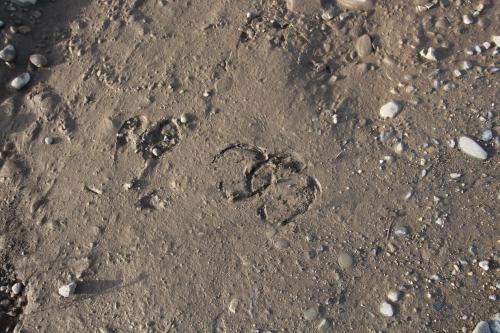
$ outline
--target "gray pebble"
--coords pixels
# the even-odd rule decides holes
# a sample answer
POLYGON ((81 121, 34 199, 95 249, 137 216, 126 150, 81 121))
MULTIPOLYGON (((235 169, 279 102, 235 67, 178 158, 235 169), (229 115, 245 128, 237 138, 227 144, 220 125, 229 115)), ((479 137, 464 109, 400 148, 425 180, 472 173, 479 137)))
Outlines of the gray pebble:
POLYGON ((489 142, 493 137, 493 132, 490 130, 488 129, 484 131, 483 132, 481 135, 481 140, 485 142, 489 142))
POLYGON ((356 50, 358 54, 361 58, 363 58, 371 54, 373 50, 372 46, 372 42, 370 36, 366 34, 364 34, 357 39, 356 44, 356 50))
POLYGON ((9 62, 15 59, 16 55, 16 51, 14 46, 11 44, 7 44, 0 52, 0 59, 4 61, 9 62))
POLYGON ((44 140, 45 144, 50 145, 54 144, 55 141, 53 137, 46 137, 44 140))
POLYGON ((4 27, 5 25, 4 21, 0 20, 0 29, 4 27))
POLYGON ((404 226, 399 226, 394 229, 394 234, 397 236, 403 237, 404 236, 408 236, 410 232, 409 231, 408 227, 404 226))
POLYGON ((476 326, 472 332, 473 333, 491 333, 491 331, 488 323, 484 321, 480 321, 476 326))
POLYGON ((339 266, 343 269, 348 269, 352 267, 353 265, 353 259, 351 255, 345 252, 341 252, 338 256, 338 260, 339 266))
POLYGON ((17 282, 19 283, 15 283, 11 288, 12 292, 16 295, 17 295, 21 293, 23 287, 21 283, 17 282))
POLYGON ((303 316, 305 320, 311 321, 317 319, 319 312, 317 308, 316 307, 312 307, 304 311, 303 316))

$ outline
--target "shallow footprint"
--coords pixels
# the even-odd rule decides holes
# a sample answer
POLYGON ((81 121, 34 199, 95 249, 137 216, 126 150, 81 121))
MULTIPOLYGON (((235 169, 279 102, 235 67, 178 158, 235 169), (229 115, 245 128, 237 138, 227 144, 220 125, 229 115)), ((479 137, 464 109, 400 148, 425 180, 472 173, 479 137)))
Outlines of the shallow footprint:
POLYGON ((270 180, 266 183, 264 177, 259 185, 253 184, 254 174, 268 161, 268 157, 264 150, 254 146, 243 144, 232 144, 224 149, 215 156, 212 162, 217 176, 219 189, 223 194, 225 198, 231 201, 235 201, 247 199, 262 191, 266 187, 270 185, 270 180))

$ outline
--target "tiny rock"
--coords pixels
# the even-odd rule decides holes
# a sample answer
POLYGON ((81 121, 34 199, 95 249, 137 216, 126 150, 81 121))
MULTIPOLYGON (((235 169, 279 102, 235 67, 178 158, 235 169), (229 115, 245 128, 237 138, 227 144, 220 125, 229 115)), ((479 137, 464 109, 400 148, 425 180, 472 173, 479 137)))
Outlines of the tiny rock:
POLYGON ((17 90, 19 90, 23 88, 28 84, 31 79, 31 77, 29 73, 24 73, 12 80, 11 84, 11 87, 17 90))
POLYGON ((379 311, 383 316, 388 317, 392 317, 394 314, 394 310, 393 306, 389 303, 384 301, 380 304, 379 311))
POLYGON ((235 298, 231 300, 228 307, 229 311, 234 314, 235 313, 236 313, 238 305, 239 305, 239 299, 235 298))
POLYGON ((75 293, 76 287, 77 286, 75 282, 72 282, 67 285, 65 285, 59 288, 58 290, 58 294, 61 296, 66 298, 75 293))
POLYGON ((478 264, 480 268, 486 271, 489 271, 490 267, 490 262, 487 260, 483 260, 484 261, 480 261, 478 264))
POLYGON ((498 47, 500 47, 500 35, 494 35, 496 36, 492 36, 492 40, 494 44, 498 47))
POLYGON ((400 292, 396 290, 393 290, 389 292, 387 296, 388 299, 393 302, 398 302, 401 296, 401 294, 400 292))
POLYGON ((17 295, 21 293, 23 287, 21 283, 17 282, 19 283, 15 283, 11 288, 13 294, 17 295))
POLYGON ((357 39, 355 47, 358 54, 361 58, 363 58, 371 54, 373 50, 372 46, 372 42, 370 36, 366 34, 364 34, 357 39))
POLYGON ((437 61, 436 52, 435 48, 431 47, 426 50, 421 50, 419 54, 424 58, 431 61, 437 61))
POLYGON ((353 259, 351 255, 345 252, 341 252, 338 256, 338 260, 339 266, 343 269, 347 269, 353 266, 353 259))
POLYGON ((303 316, 305 320, 311 321, 317 319, 317 318, 319 314, 318 309, 314 307, 313 307, 304 311, 303 316))
POLYGON ((320 0, 287 0, 286 2, 287 8, 289 11, 302 14, 311 14, 317 12, 318 12, 322 9, 321 2, 320 0))
POLYGON ((9 62, 15 59, 16 55, 16 51, 14 46, 11 44, 7 44, 0 52, 0 59, 4 61, 9 62))
POLYGON ((384 119, 392 118, 396 116, 401 110, 401 106, 397 103, 394 101, 390 101, 382 106, 380 109, 380 116, 384 119))
POLYGON ((337 3, 341 6, 347 9, 356 10, 368 10, 373 8, 374 7, 373 0, 337 0, 337 3))
POLYGON ((488 158, 488 155, 486 151, 477 143, 472 139, 468 137, 464 136, 463 136, 459 138, 458 145, 461 151, 470 156, 475 158, 484 160, 488 158))

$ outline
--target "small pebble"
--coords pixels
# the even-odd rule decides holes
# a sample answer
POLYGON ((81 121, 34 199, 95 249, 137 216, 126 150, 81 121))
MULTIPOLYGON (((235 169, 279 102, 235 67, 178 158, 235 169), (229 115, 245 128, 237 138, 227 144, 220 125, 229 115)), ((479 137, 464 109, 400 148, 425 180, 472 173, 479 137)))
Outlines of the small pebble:
POLYGON ((303 316, 305 320, 311 321, 317 319, 317 318, 319 314, 318 310, 316 307, 312 307, 304 311, 303 316))
POLYGON ((234 314, 235 313, 236 313, 237 308, 239 304, 239 299, 235 298, 231 300, 228 307, 229 311, 234 314))
POLYGON ((7 44, 0 52, 0 59, 4 61, 9 62, 15 59, 16 55, 16 51, 14 46, 10 44, 7 44))
POLYGON ((53 137, 46 137, 44 140, 45 144, 50 145, 54 144, 55 141, 53 137))
POLYGON ((68 284, 63 286, 58 289, 58 294, 61 296, 66 298, 73 294, 74 294, 77 284, 74 282, 72 282, 68 284))
POLYGON ((393 302, 398 302, 401 296, 401 293, 399 291, 393 290, 389 292, 387 296, 388 299, 393 302))
POLYGON ((318 325, 318 327, 317 327, 319 331, 323 331, 327 330, 331 327, 331 323, 329 319, 323 318, 318 325))
POLYGON ((454 179, 458 179, 462 177, 462 174, 458 173, 450 173, 450 178, 454 179))
POLYGON ((431 61, 437 61, 436 52, 435 48, 431 47, 426 50, 421 50, 419 54, 424 58, 431 61))
POLYGON ((364 34, 357 39, 356 44, 356 50, 358 54, 361 58, 363 58, 371 54, 373 50, 372 46, 372 42, 370 36, 366 34, 364 34))
POLYGON ((380 304, 379 311, 383 316, 388 317, 392 317, 394 314, 394 310, 393 306, 389 303, 384 301, 380 304))
POLYGON ((492 42, 497 46, 495 47, 500 47, 500 35, 494 35, 496 36, 492 36, 492 42))
POLYGON ((493 137, 493 133, 490 129, 483 131, 483 133, 481 135, 481 140, 485 142, 489 142, 493 137))
POLYGON ((352 267, 353 265, 353 259, 351 255, 345 252, 341 252, 338 256, 338 260, 339 266, 343 269, 348 269, 352 267))
POLYGON ((284 239, 278 239, 275 243, 275 247, 278 249, 282 250, 286 249, 290 246, 290 242, 288 240, 284 239))
POLYGON ((490 262, 487 260, 483 260, 478 263, 479 267, 485 271, 489 271, 490 267, 490 262))
POLYGON ((474 23, 474 18, 470 15, 466 14, 468 15, 463 15, 463 18, 462 19, 464 24, 469 25, 474 23))
POLYGON ((29 73, 24 73, 12 80, 11 84, 11 87, 17 90, 19 90, 23 88, 28 84, 31 79, 31 77, 29 73))
POLYGON ((374 5, 372 0, 337 0, 337 3, 341 6, 347 9, 356 10, 365 10, 372 9, 374 5))
POLYGON ((463 136, 459 138, 458 145, 461 151, 470 156, 474 158, 480 159, 484 160, 488 158, 488 154, 487 153, 480 145, 470 138, 465 136, 463 136))
POLYGON ((380 115, 383 119, 392 118, 396 116, 401 110, 401 106, 397 103, 394 101, 390 101, 382 106, 380 109, 380 115))
POLYGON ((488 323, 484 321, 480 321, 476 326, 472 332, 473 333, 491 333, 491 331, 488 323))
POLYGON ((19 283, 15 283, 11 288, 13 294, 17 295, 21 293, 23 287, 21 283, 17 282, 19 283))
POLYGON ((399 226, 394 229, 394 234, 397 236, 407 236, 409 235, 409 231, 408 227, 404 226, 399 226))

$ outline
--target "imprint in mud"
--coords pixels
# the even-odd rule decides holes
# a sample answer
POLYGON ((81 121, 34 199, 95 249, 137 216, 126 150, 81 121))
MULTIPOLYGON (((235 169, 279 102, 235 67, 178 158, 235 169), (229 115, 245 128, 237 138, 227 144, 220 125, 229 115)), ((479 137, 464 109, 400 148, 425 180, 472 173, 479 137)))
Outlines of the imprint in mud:
POLYGON ((306 174, 304 164, 298 158, 286 153, 270 154, 261 148, 239 143, 230 145, 218 153, 212 161, 219 180, 218 187, 226 199, 233 202, 251 199, 258 204, 257 213, 265 223, 285 225, 298 216, 306 213, 321 193, 320 183, 313 177, 306 174))
POLYGON ((156 159, 160 157, 165 153, 173 149, 180 141, 183 130, 185 124, 179 121, 175 118, 169 118, 163 119, 148 127, 145 126, 146 120, 136 116, 131 118, 124 122, 117 133, 117 137, 115 155, 115 161, 117 153, 123 151, 129 145, 135 146, 135 152, 141 154, 145 161, 151 158, 156 159))

